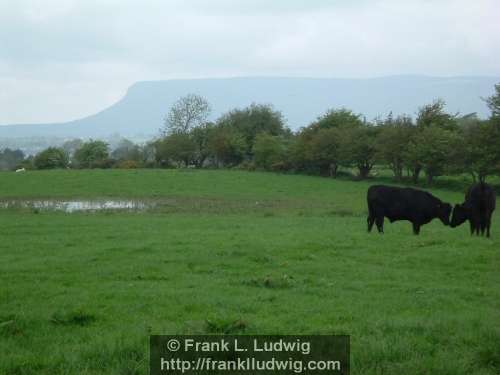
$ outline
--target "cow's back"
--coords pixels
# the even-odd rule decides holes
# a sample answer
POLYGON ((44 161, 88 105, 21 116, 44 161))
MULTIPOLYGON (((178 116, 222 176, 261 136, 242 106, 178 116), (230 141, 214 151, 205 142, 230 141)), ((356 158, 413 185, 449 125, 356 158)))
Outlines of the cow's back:
POLYGON ((384 185, 373 185, 368 189, 367 196, 368 205, 375 206, 382 206, 386 208, 391 207, 395 205, 400 205, 400 203, 405 201, 404 195, 401 188, 388 186, 384 185))
POLYGON ((386 215, 396 218, 406 218, 412 216, 416 213, 424 211, 433 207, 436 199, 435 197, 428 193, 417 189, 396 187, 381 185, 373 185, 368 189, 367 198, 369 209, 383 210, 386 215))
POLYGON ((496 195, 494 189, 489 185, 485 183, 479 183, 470 187, 466 195, 466 203, 474 209, 482 213, 485 212, 491 212, 495 210, 496 206, 496 195))

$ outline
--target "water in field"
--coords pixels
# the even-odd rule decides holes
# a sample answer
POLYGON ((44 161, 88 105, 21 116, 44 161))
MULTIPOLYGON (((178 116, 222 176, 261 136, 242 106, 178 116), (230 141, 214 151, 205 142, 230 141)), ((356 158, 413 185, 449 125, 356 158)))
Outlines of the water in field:
POLYGON ((294 210, 301 214, 315 207, 323 209, 325 215, 353 216, 361 214, 332 204, 320 202, 316 206, 309 201, 267 200, 256 201, 252 199, 241 200, 210 198, 170 197, 158 197, 153 199, 129 199, 117 198, 71 199, 0 199, 0 210, 28 210, 36 213, 44 211, 58 211, 67 213, 80 212, 124 211, 133 212, 151 211, 165 213, 215 213, 219 214, 238 213, 262 213, 267 216, 271 216, 282 210, 288 211, 294 210))
POLYGON ((154 206, 152 202, 137 201, 131 200, 65 200, 61 201, 55 200, 11 200, 9 201, 0 201, 0 208, 5 209, 28 208, 26 209, 43 210, 62 211, 68 213, 82 211, 118 210, 127 210, 136 211, 145 210, 154 206))

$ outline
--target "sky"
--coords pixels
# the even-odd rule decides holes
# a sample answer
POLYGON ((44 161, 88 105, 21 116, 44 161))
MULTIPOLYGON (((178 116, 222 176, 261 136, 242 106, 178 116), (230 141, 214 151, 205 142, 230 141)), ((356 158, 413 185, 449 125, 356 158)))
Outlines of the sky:
POLYGON ((500 76, 500 2, 494 0, 209 0, 0 0, 0 124, 57 122, 77 119, 97 112, 119 100, 135 81, 186 78, 250 76, 283 76, 361 78, 408 74, 443 76, 479 75, 500 76))

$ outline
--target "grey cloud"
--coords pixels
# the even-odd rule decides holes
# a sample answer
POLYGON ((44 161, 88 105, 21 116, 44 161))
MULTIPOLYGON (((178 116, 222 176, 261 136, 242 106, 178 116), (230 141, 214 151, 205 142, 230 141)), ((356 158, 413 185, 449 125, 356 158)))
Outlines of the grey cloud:
POLYGON ((101 0, 19 0, 15 2, 0 0, 0 80, 4 91, 0 97, 0 107, 9 106, 9 111, 0 111, 0 124, 16 121, 55 121, 83 115, 82 111, 98 110, 111 100, 119 98, 127 86, 137 80, 220 76, 251 75, 362 77, 400 74, 455 75, 496 75, 500 73, 497 62, 500 58, 500 26, 496 19, 497 0, 411 0, 407 1, 389 0, 360 1, 334 0, 299 1, 232 0, 171 0, 167 1, 101 0), (36 89, 63 98, 75 98, 71 105, 64 99, 66 111, 59 111, 50 98, 41 98, 37 106, 15 105, 19 99, 36 89), (89 87, 98 88, 93 95, 89 87))

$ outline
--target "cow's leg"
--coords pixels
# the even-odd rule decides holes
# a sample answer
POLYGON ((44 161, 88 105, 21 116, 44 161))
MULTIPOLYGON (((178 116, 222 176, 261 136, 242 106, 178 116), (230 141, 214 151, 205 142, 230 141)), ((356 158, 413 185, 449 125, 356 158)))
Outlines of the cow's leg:
POLYGON ((479 230, 480 224, 478 219, 474 218, 470 220, 471 231, 471 235, 477 234, 475 235, 479 236, 479 230))
POLYGON ((379 233, 383 233, 384 216, 382 215, 377 215, 375 219, 376 225, 379 233))
POLYGON ((371 232, 373 225, 375 221, 375 218, 370 216, 369 215, 367 220, 368 228, 368 232, 371 232))
POLYGON ((486 234, 489 239, 490 235, 490 231, 491 221, 492 212, 490 212, 489 214, 488 212, 486 226, 486 232, 487 230, 486 234))
POLYGON ((475 216, 474 220, 474 224, 475 228, 476 236, 479 236, 481 231, 482 224, 482 220, 480 214, 477 213, 475 216))
POLYGON ((481 234, 483 237, 485 232, 486 226, 486 215, 482 214, 480 218, 480 228, 481 234))
POLYGON ((368 216, 367 221, 368 227, 367 227, 369 234, 371 231, 376 218, 375 211, 372 204, 368 203, 368 216))
POLYGON ((373 225, 375 221, 375 217, 370 213, 367 219, 368 228, 368 232, 371 232, 373 225))
POLYGON ((413 225, 413 232, 415 235, 419 235, 420 229, 420 224, 416 223, 412 223, 413 225))

